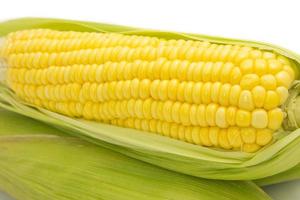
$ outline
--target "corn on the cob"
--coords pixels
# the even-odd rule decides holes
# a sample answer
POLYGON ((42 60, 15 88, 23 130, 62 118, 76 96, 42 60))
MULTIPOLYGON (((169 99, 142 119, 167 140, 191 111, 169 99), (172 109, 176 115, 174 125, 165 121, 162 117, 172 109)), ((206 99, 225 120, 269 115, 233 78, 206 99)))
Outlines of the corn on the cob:
POLYGON ((6 67, 6 82, 16 94, 24 100, 36 106, 43 107, 70 116, 100 121, 113 124, 152 132, 198 145, 219 147, 225 149, 241 150, 247 152, 253 152, 270 143, 273 137, 273 132, 281 128, 285 115, 281 107, 285 102, 289 94, 288 90, 295 78, 294 72, 290 65, 289 61, 282 56, 272 52, 246 46, 213 44, 205 41, 181 40, 167 40, 155 37, 131 36, 113 33, 93 33, 51 30, 47 29, 33 29, 10 33, 2 42, 0 55, 6 67))

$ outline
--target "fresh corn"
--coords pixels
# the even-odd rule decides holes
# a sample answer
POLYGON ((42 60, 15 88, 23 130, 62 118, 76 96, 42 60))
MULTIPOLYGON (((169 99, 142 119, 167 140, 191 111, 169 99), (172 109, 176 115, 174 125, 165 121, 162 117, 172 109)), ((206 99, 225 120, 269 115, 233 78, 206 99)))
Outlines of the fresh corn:
POLYGON ((20 19, 0 23, 1 46, 0 103, 1 107, 44 122, 65 130, 69 133, 134 158, 177 172, 210 179, 237 180, 255 180, 262 184, 284 180, 284 172, 291 173, 290 179, 299 177, 295 171, 300 162, 300 105, 298 73, 300 64, 300 57, 294 53, 276 46, 263 43, 190 34, 144 30, 113 25, 50 19, 20 19), (149 134, 150 131, 161 135, 149 134))
POLYGON ((241 150, 247 152, 254 152, 271 142, 273 137, 273 132, 281 128, 285 115, 281 107, 288 97, 288 90, 295 78, 295 74, 288 60, 278 54, 244 45, 222 45, 204 41, 182 40, 168 40, 155 37, 138 36, 113 33, 106 33, 63 31, 59 31, 47 29, 33 29, 13 32, 3 38, 0 55, 7 70, 5 79, 9 87, 22 99, 36 106, 44 108, 73 117, 95 120, 156 133, 193 144, 226 149, 241 150))

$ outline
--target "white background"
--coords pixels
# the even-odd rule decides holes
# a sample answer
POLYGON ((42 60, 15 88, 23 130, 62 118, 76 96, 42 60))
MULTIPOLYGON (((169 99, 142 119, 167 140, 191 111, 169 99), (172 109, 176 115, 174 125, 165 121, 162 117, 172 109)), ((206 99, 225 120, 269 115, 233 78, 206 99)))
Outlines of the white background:
MULTIPOLYGON (((300 53, 300 2, 297 0, 250 0, 246 1, 240 0, 184 0, 180 1, 172 0, 152 0, 148 1, 136 0, 107 0, 105 1, 97 0, 7 0, 1 0, 0 20, 5 20, 22 17, 46 17, 71 19, 102 22, 145 28, 206 34, 243 39, 257 40, 276 44, 290 49, 300 53)), ((278 199, 293 200, 300 199, 299 195, 300 181, 267 188, 267 191, 278 199)), ((2 195, 0 191, 0 199, 4 199, 2 195)))
POLYGON ((184 0, 180 1, 172 0, 152 0, 148 1, 138 0, 107 0, 105 1, 97 0, 3 0, 1 2, 0 20, 10 19, 20 17, 49 17, 73 19, 104 22, 146 28, 198 33, 246 39, 259 40, 280 45, 300 53, 300 3, 296 0, 250 0, 246 1, 240 0, 184 0))

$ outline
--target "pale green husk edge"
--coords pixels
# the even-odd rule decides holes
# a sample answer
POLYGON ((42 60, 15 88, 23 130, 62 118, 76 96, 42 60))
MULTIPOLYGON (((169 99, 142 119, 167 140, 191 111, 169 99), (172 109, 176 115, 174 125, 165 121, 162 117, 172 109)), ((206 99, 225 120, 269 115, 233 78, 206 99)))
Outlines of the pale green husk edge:
MULTIPOLYGON (((272 144, 255 153, 234 152, 196 146, 164 137, 140 131, 129 129, 78 119, 74 119, 48 111, 44 109, 36 109, 18 99, 11 91, 4 86, 0 86, 0 106, 15 112, 43 121, 89 141, 122 153, 129 156, 167 169, 195 176, 213 179, 236 180, 252 180, 270 177, 288 170, 300 163, 300 129, 290 133, 284 132, 279 133, 282 137, 272 144)), ((46 19, 26 18, 5 22, 0 25, 0 35, 4 35, 12 31, 33 28, 48 28, 60 30, 92 31, 107 32, 118 32, 126 34, 147 35, 167 38, 205 40, 217 43, 236 44, 242 44, 272 51, 287 57, 294 61, 295 72, 298 73, 297 69, 300 62, 298 55, 294 53, 279 47, 263 43, 229 39, 192 34, 188 34, 139 29, 127 27, 104 24, 52 19, 46 19)))

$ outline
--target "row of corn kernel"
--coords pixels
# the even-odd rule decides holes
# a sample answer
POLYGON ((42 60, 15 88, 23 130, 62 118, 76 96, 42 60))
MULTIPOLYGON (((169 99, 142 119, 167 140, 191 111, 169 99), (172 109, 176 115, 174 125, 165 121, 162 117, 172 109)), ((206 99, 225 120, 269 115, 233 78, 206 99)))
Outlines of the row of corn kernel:
POLYGON ((39 93, 39 98, 41 99, 66 101, 66 100, 78 100, 85 101, 90 100, 96 102, 102 102, 111 100, 140 99, 152 98, 156 100, 164 101, 168 100, 200 104, 217 103, 224 106, 237 106, 242 109, 251 110, 258 108, 272 109, 284 103, 288 95, 288 89, 284 87, 279 87, 274 90, 267 90, 261 86, 257 86, 250 90, 242 90, 240 86, 238 85, 223 84, 219 82, 214 83, 208 82, 204 84, 200 82, 196 83, 192 82, 180 82, 177 80, 159 80, 151 81, 147 79, 142 80, 134 79, 132 80, 111 82, 100 84, 87 82, 83 84, 73 83, 58 85, 41 85, 25 84, 14 82, 9 82, 12 88, 20 93, 22 93, 26 96, 34 98, 39 93), (72 98, 65 93, 74 91, 75 86, 75 94, 81 93, 79 94, 77 99, 72 98))
POLYGON ((133 62, 108 62, 102 65, 85 65, 59 66, 52 66, 48 68, 42 69, 11 68, 12 74, 22 74, 23 76, 16 77, 20 82, 42 84, 52 83, 54 84, 61 83, 76 82, 80 83, 85 82, 98 82, 98 83, 110 81, 123 80, 130 80, 134 78, 156 80, 154 79, 166 80, 177 79, 181 81, 210 82, 208 81, 214 82, 219 81, 223 83, 228 83, 235 84, 240 82, 241 78, 241 73, 239 67, 234 67, 232 63, 212 62, 193 62, 177 60, 169 61, 165 58, 161 58, 154 61, 147 61, 137 60, 133 62), (47 80, 40 79, 40 76, 44 76, 47 80), (31 77, 28 79, 25 77, 31 77))
POLYGON ((139 60, 132 63, 123 62, 119 63, 113 63, 109 62, 103 65, 76 65, 64 67, 57 67, 53 66, 45 69, 33 69, 27 70, 24 68, 10 68, 11 77, 15 80, 17 80, 22 83, 28 83, 45 84, 50 83, 54 84, 63 83, 76 82, 80 83, 85 82, 102 82, 120 80, 129 80, 135 78, 143 79, 145 78, 153 80, 158 79, 162 80, 177 79, 181 81, 188 80, 186 81, 205 82, 214 82, 219 81, 223 83, 229 83, 234 84, 241 83, 241 86, 245 89, 251 89, 259 84, 268 89, 274 89, 279 86, 289 87, 293 79, 288 67, 286 67, 274 75, 270 74, 264 74, 260 77, 256 74, 247 74, 242 76, 238 67, 234 67, 232 63, 193 62, 174 60, 176 61, 168 61, 164 58, 149 62, 139 60), (18 73, 18 77, 14 75, 18 73))
POLYGON ((171 60, 182 59, 180 60, 199 61, 229 61, 238 64, 249 57, 249 52, 236 50, 230 51, 224 55, 218 54, 216 58, 211 59, 211 53, 213 52, 206 51, 206 47, 190 47, 186 49, 178 47, 168 46, 151 47, 151 46, 133 48, 116 46, 118 47, 113 47, 94 49, 87 49, 56 53, 43 53, 39 52, 35 53, 30 53, 8 54, 8 62, 10 66, 16 67, 39 68, 43 68, 54 65, 63 66, 77 64, 101 64, 110 61, 124 61, 145 60, 149 61, 164 57, 171 60))
POLYGON ((272 54, 268 52, 262 52, 258 50, 254 50, 249 47, 242 47, 238 46, 210 44, 206 42, 195 41, 191 40, 171 40, 167 41, 153 37, 135 36, 128 36, 119 34, 105 33, 106 34, 98 33, 82 33, 78 32, 76 37, 76 33, 72 32, 52 32, 49 30, 45 30, 44 33, 40 30, 35 31, 29 30, 31 31, 24 31, 9 35, 8 38, 9 41, 18 41, 16 44, 9 45, 12 50, 8 52, 23 52, 40 51, 47 50, 47 46, 51 47, 51 50, 61 51, 72 50, 80 48, 89 48, 107 46, 129 45, 129 46, 133 45, 134 47, 139 46, 139 41, 147 41, 142 43, 142 47, 144 43, 148 44, 148 40, 156 42, 149 42, 151 43, 158 44, 161 46, 166 46, 171 45, 173 49, 176 47, 183 48, 186 52, 186 48, 193 47, 201 47, 205 46, 207 50, 204 52, 207 54, 213 54, 212 57, 219 57, 216 55, 220 54, 224 56, 229 50, 238 51, 251 52, 251 57, 259 58, 261 53, 264 58, 272 58, 272 54), (50 42, 42 43, 42 41, 48 41, 52 38, 51 45, 50 42), (82 37, 87 39, 85 41, 81 41, 82 37), (200 44, 204 43, 206 45, 193 45, 201 43, 200 44), (127 42, 119 42, 120 39, 127 42), (29 41, 22 41, 25 39, 29 39, 29 41), (30 44, 31 40, 36 41, 31 43, 30 44), (75 46, 73 41, 76 41, 75 46), (67 37, 69 33, 70 37, 67 37), (52 40, 56 38, 58 40, 52 40), (18 42, 22 42, 20 45, 18 42), (36 42, 39 41, 40 43, 36 42))
MULTIPOLYGON (((98 104, 90 102, 84 104, 85 113, 89 114, 92 112, 89 112, 94 104, 97 116, 92 117, 95 119, 106 119, 127 118, 154 119, 186 125, 192 125, 205 127, 210 126, 216 126, 222 128, 226 128, 230 126, 246 127, 263 128, 267 128, 275 130, 279 128, 283 120, 283 113, 280 108, 276 108, 269 111, 266 111, 262 109, 257 109, 252 112, 247 111, 233 107, 225 107, 215 104, 199 105, 175 102, 170 101, 164 102, 148 99, 146 100, 112 101, 98 104)), ((89 116, 82 116, 85 118, 89 118, 89 116)))
POLYGON ((7 54, 17 53, 42 52, 57 52, 72 51, 82 49, 91 49, 107 47, 123 46, 127 46, 133 48, 145 46, 158 46, 161 41, 157 38, 152 37, 134 36, 125 36, 118 34, 113 33, 103 34, 92 34, 86 37, 73 38, 67 39, 56 39, 40 38, 36 38, 28 40, 16 40, 11 43, 5 50, 7 54))
MULTIPOLYGON (((75 115, 77 116, 81 116, 87 119, 105 120, 130 118, 149 119, 155 119, 169 122, 173 122, 184 125, 191 125, 204 127, 215 126, 222 128, 226 128, 232 126, 262 128, 267 128, 275 130, 280 128, 284 115, 280 108, 276 108, 269 111, 266 111, 262 109, 257 109, 252 112, 247 111, 233 107, 224 107, 216 104, 202 105, 189 104, 169 101, 165 102, 155 101, 148 99, 147 100, 111 101, 103 103, 94 103, 90 102, 82 103, 80 112, 75 115)), ((65 114, 72 113, 74 108, 71 105, 79 103, 69 101, 65 102, 49 101, 42 101, 38 99, 36 100, 43 103, 44 102, 55 102, 54 107, 49 109, 65 114)))
POLYGON ((254 152, 256 149, 269 143, 272 139, 272 131, 268 129, 241 128, 233 127, 226 129, 222 129, 215 127, 203 128, 192 126, 187 126, 179 125, 175 123, 170 123, 157 120, 150 120, 130 118, 123 120, 111 120, 112 124, 125 127, 139 129, 137 130, 149 131, 154 133, 158 133, 172 138, 177 139, 191 143, 204 146, 210 146, 221 147, 225 149, 229 149, 234 148, 236 149, 243 148, 244 144, 247 144, 243 150, 250 152, 252 147, 254 152))

